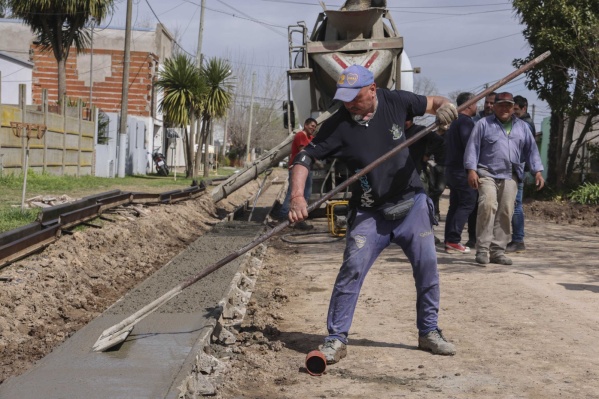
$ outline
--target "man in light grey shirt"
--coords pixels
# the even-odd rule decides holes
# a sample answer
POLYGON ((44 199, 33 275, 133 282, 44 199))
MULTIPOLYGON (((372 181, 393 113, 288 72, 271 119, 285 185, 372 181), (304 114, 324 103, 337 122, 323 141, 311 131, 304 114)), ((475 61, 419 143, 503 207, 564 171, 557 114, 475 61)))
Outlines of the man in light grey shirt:
POLYGON ((518 180, 523 180, 525 164, 534 176, 538 191, 545 185, 542 175, 543 167, 534 138, 527 123, 513 115, 514 101, 511 93, 504 92, 496 95, 493 114, 482 119, 475 125, 466 147, 464 158, 464 167, 468 173, 468 184, 479 192, 476 232, 477 237, 476 252, 476 261, 481 264, 496 263, 510 266, 512 262, 504 253, 511 236, 511 222, 517 190, 518 180))

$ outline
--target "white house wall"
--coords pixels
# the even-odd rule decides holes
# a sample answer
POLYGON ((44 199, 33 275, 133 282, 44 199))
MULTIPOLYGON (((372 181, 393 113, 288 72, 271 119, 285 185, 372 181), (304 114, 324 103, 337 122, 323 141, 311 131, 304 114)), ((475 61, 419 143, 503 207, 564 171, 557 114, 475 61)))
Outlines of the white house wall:
POLYGON ((32 92, 31 88, 32 82, 32 73, 33 67, 20 62, 15 62, 0 56, 0 70, 2 74, 1 85, 1 103, 9 105, 17 105, 19 97, 19 84, 26 84, 26 104, 31 105, 32 103, 32 92))
MULTIPOLYGON (((153 127, 151 123, 151 118, 147 118, 128 116, 128 133, 126 143, 127 146, 125 171, 126 175, 144 175, 151 171, 151 160, 150 151, 152 144, 148 138, 153 136, 149 133, 153 127)), ((96 176, 110 178, 115 177, 118 170, 118 141, 119 115, 116 113, 106 113, 109 119, 108 136, 108 144, 96 144, 96 167, 95 165, 96 176)))

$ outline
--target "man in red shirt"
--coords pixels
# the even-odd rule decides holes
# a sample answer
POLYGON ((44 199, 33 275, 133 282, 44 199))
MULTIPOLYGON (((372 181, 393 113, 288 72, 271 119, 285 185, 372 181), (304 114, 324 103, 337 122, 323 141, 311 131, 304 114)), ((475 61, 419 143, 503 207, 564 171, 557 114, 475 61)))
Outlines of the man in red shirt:
MULTIPOLYGON (((290 181, 294 158, 300 151, 312 141, 317 125, 317 121, 311 117, 305 120, 303 130, 295 134, 292 144, 291 153, 289 160, 289 181, 290 181)), ((291 186, 289 185, 285 199, 279 211, 276 215, 277 219, 281 220, 285 220, 288 218, 289 208, 291 197, 291 186)), ((309 174, 304 191, 304 197, 307 203, 309 201, 312 190, 312 176, 309 174)), ((304 221, 295 223, 294 227, 304 230, 309 230, 314 227, 304 221)))

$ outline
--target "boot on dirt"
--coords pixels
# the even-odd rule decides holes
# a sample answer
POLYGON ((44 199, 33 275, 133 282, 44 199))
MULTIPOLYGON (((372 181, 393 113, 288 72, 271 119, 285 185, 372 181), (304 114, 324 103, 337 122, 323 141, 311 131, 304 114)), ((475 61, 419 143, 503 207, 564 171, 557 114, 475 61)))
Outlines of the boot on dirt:
POLYGON ((490 262, 492 263, 504 265, 512 265, 513 263, 511 259, 504 255, 501 255, 497 256, 491 257, 490 262))
POLYGON ((436 329, 423 336, 419 336, 418 345, 419 349, 431 351, 433 354, 446 355, 452 356, 456 353, 456 349, 454 345, 446 340, 442 334, 441 329, 436 329))
POLYGON ((489 256, 487 252, 484 252, 480 251, 476 253, 475 259, 477 263, 482 264, 488 264, 489 262, 489 256))
POLYGON ((336 363, 342 359, 347 356, 347 345, 341 341, 337 339, 330 339, 325 341, 325 343, 321 346, 320 351, 325 355, 326 361, 328 365, 336 363))
POLYGON ((513 241, 509 243, 508 242, 505 252, 508 252, 521 253, 526 251, 526 248, 524 242, 515 242, 513 241))

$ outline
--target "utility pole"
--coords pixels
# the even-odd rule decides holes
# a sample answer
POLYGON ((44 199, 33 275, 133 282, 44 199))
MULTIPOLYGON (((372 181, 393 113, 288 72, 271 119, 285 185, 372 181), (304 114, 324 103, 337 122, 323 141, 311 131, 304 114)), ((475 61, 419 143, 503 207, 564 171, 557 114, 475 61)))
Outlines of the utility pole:
POLYGON ((93 51, 94 31, 94 27, 96 23, 96 21, 93 17, 91 20, 91 33, 90 56, 90 69, 89 74, 90 72, 89 85, 89 98, 88 107, 91 111, 92 102, 93 88, 93 51))
MULTIPOLYGON (((195 171, 199 170, 202 158, 202 118, 200 117, 196 119, 192 116, 190 123, 195 125, 195 137, 191 136, 190 140, 192 144, 192 153, 197 143, 198 148, 194 156, 195 161, 193 164, 194 169, 193 174, 195 177, 195 171)), ((205 0, 201 0, 201 7, 199 29, 196 56, 196 64, 199 73, 203 61, 202 56, 202 48, 203 32, 204 20, 205 0)), ((204 153, 206 157, 208 153, 207 147, 208 148, 207 140, 204 144, 206 149, 204 153)))
POLYGON ((229 119, 229 118, 227 115, 225 118, 224 125, 223 140, 222 145, 220 151, 223 157, 226 155, 226 150, 227 134, 229 119))
POLYGON ((532 104, 532 111, 531 118, 534 124, 535 112, 535 104, 532 104))
POLYGON ((252 75, 251 94, 251 99, 249 113, 249 121, 247 141, 247 151, 246 164, 249 164, 251 161, 251 152, 250 143, 252 127, 253 106, 254 98, 254 90, 256 73, 254 71, 252 75))
POLYGON ((198 39, 196 58, 196 62, 199 69, 202 65, 202 48, 203 34, 204 20, 205 0, 201 0, 201 8, 200 19, 198 39))
POLYGON ((129 71, 130 61, 131 28, 132 12, 132 0, 127 0, 126 24, 125 37, 124 52, 123 75, 120 125, 119 130, 119 141, 118 164, 118 177, 123 178, 125 177, 125 169, 127 134, 127 122, 128 100, 129 71))

